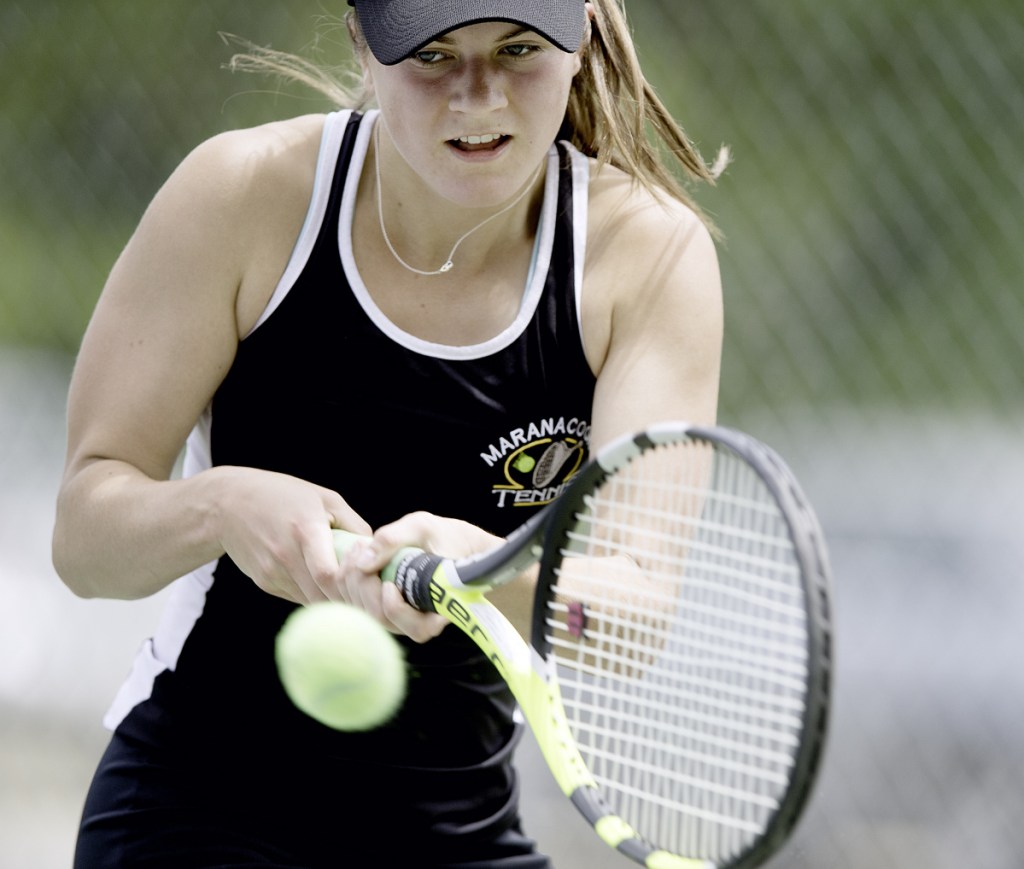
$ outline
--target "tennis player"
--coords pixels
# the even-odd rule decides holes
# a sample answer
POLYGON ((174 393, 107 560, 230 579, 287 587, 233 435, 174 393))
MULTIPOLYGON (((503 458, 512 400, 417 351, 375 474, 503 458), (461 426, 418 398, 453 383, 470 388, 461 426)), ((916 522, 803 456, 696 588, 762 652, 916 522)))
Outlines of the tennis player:
MULTIPOLYGON (((512 699, 491 666, 460 632, 410 608, 376 574, 401 543, 461 556, 490 546, 555 497, 595 446, 653 421, 676 417, 710 424, 716 413, 722 326, 721 291, 713 234, 684 187, 715 176, 645 84, 618 0, 357 0, 347 17, 366 93, 339 93, 339 110, 220 135, 198 146, 161 188, 113 269, 83 341, 69 395, 69 452, 54 536, 54 563, 70 589, 84 597, 139 599, 174 584, 165 617, 138 655, 104 722, 114 732, 87 797, 78 840, 76 869, 163 867, 547 867, 549 862, 520 828, 513 754, 519 732, 512 699), (328 598, 367 608, 404 642, 411 672, 408 700, 393 722, 368 733, 337 733, 306 717, 288 702, 273 667, 274 636, 293 607, 328 598), (332 526, 374 536, 339 565, 331 544, 332 526), (184 474, 170 478, 184 447, 184 474)), ((523 610, 525 578, 499 601, 514 618, 523 610)), ((248 55, 249 64, 295 70, 290 59, 266 52, 248 55)))

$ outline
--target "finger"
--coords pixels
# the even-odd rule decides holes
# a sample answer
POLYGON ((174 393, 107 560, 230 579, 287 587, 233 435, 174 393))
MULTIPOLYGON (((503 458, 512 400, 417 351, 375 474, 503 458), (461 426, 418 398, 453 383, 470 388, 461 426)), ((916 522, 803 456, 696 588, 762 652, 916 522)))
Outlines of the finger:
POLYGON ((340 586, 342 582, 343 570, 334 547, 331 527, 325 523, 315 527, 303 544, 302 549, 304 576, 296 577, 304 587, 308 587, 310 594, 319 595, 322 599, 338 599, 340 586))
POLYGON ((423 512, 416 512, 405 516, 376 530, 371 539, 364 544, 359 554, 357 563, 360 568, 369 573, 381 573, 404 547, 413 547, 432 552, 438 552, 433 531, 439 520, 431 514, 423 512))
POLYGON ((305 563, 298 562, 295 566, 284 571, 282 576, 276 581, 276 585, 286 591, 294 589, 300 599, 299 602, 305 604, 323 601, 328 599, 327 594, 305 563))
POLYGON ((355 566, 356 561, 366 563, 375 558, 372 543, 361 543, 354 546, 345 562, 344 581, 345 592, 350 602, 366 611, 379 621, 391 632, 405 635, 417 642, 424 642, 438 635, 448 622, 435 614, 421 613, 405 601, 397 587, 393 583, 382 581, 376 573, 367 573, 355 566))
POLYGON ((337 492, 324 489, 324 506, 327 511, 331 527, 348 530, 360 535, 369 536, 373 533, 368 523, 357 513, 353 510, 337 492))
POLYGON ((266 574, 258 581, 254 581, 258 588, 270 595, 301 605, 322 601, 327 599, 323 592, 308 578, 298 580, 290 573, 281 571, 273 574, 266 574))
POLYGON ((301 589, 305 598, 301 603, 308 604, 327 601, 330 599, 324 591, 311 582, 306 587, 301 589))
POLYGON ((389 626, 385 618, 381 601, 382 589, 384 584, 376 574, 365 574, 359 571, 352 571, 346 575, 345 582, 347 593, 351 602, 363 609, 374 618, 386 626, 389 626))
POLYGON ((415 609, 405 601, 397 587, 390 583, 382 584, 380 599, 385 623, 393 626, 397 631, 406 635, 416 642, 423 643, 439 635, 449 622, 436 613, 423 613, 415 609))

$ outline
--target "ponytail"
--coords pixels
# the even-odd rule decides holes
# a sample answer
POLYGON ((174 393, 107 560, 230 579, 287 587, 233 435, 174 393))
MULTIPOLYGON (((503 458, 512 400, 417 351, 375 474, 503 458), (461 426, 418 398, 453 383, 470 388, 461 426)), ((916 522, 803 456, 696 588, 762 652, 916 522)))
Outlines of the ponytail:
POLYGON ((713 165, 706 164, 682 128, 673 118, 644 76, 620 0, 591 0, 594 10, 589 43, 582 51, 582 68, 574 80, 569 100, 565 130, 573 145, 584 154, 623 170, 651 192, 662 191, 683 202, 701 214, 686 189, 686 182, 701 181, 713 184, 728 163, 728 150, 722 147, 713 165), (672 169, 683 169, 683 182, 672 169), (673 159, 667 165, 663 155, 665 151, 673 159))

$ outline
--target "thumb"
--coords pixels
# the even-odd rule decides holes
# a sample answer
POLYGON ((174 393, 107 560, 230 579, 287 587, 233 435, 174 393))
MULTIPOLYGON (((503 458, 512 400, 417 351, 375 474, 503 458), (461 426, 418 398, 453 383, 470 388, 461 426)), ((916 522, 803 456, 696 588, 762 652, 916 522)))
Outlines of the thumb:
POLYGON ((350 531, 357 534, 369 536, 372 532, 370 525, 354 510, 346 502, 339 493, 326 489, 322 489, 322 500, 323 506, 328 515, 331 527, 350 531))

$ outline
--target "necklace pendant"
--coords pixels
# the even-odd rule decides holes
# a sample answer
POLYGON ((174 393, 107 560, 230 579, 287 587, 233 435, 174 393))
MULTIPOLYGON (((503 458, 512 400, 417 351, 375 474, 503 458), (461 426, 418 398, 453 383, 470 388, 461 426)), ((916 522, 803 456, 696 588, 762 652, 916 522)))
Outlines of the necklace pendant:
POLYGON ((451 270, 454 266, 453 261, 449 260, 443 264, 439 269, 439 273, 445 273, 451 270))

